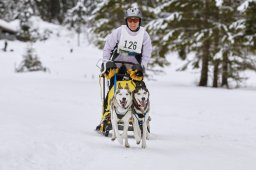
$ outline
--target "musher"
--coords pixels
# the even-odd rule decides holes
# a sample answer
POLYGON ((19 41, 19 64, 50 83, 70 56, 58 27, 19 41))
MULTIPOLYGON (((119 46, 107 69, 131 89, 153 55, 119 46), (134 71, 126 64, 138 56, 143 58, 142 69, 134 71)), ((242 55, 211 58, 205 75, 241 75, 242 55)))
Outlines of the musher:
MULTIPOLYGON (((104 75, 110 82, 109 89, 113 88, 114 82, 114 75, 118 73, 119 74, 128 74, 133 82, 143 81, 143 75, 149 61, 151 57, 152 50, 152 46, 150 37, 145 28, 141 26, 142 20, 142 16, 141 11, 137 8, 129 8, 125 14, 125 21, 126 25, 123 25, 114 30, 112 33, 107 36, 106 42, 103 51, 103 59, 108 61, 102 64, 101 71, 104 71, 104 75), (123 64, 117 62, 129 62, 134 64, 123 64)), ((113 95, 113 90, 109 90, 105 99, 104 106, 104 112, 102 116, 101 123, 95 129, 104 133, 106 124, 111 124, 110 119, 109 102, 113 95)), ((117 81, 123 80, 123 77, 115 77, 117 81)))

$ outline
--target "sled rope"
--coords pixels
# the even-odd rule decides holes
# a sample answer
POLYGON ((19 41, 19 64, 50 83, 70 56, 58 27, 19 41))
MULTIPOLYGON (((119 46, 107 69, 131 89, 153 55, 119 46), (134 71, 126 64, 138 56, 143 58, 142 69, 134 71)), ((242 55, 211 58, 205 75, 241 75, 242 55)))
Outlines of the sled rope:
POLYGON ((115 72, 114 79, 114 94, 116 94, 116 83, 117 81, 116 74, 115 72))

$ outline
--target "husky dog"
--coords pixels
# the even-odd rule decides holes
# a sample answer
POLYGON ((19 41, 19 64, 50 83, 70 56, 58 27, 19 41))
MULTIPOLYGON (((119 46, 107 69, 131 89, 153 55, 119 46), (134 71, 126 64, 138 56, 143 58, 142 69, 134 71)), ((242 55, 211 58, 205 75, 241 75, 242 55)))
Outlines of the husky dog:
POLYGON ((127 133, 128 131, 129 121, 132 116, 132 112, 131 108, 132 102, 132 93, 129 88, 128 84, 126 84, 125 88, 122 88, 120 84, 118 85, 118 89, 116 93, 111 100, 110 105, 111 120, 113 132, 112 138, 113 142, 117 137, 118 142, 122 145, 123 145, 123 139, 125 139, 125 147, 130 147, 128 141, 128 137, 127 133), (119 122, 123 122, 123 126, 124 126, 123 130, 123 134, 121 135, 118 130, 118 124, 119 122))
POLYGON ((142 140, 142 148, 146 148, 146 139, 150 138, 149 137, 149 123, 150 119, 149 114, 149 109, 150 105, 149 100, 149 92, 144 82, 143 83, 142 81, 137 84, 135 89, 133 92, 133 126, 135 139, 138 145, 142 140))

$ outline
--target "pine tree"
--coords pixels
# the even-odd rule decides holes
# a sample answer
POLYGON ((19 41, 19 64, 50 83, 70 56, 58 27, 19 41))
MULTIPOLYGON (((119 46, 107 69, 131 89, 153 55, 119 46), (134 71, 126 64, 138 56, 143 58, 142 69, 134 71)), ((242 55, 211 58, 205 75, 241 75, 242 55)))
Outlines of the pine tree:
POLYGON ((15 15, 17 12, 16 5, 19 5, 14 3, 16 2, 13 0, 2 0, 0 1, 2 5, 0 5, 4 7, 5 8, 0 11, 3 11, 1 18, 2 18, 7 21, 9 21, 13 20, 15 15))
POLYGON ((71 8, 75 3, 78 0, 36 0, 36 5, 38 9, 39 13, 43 20, 48 21, 54 23, 62 23, 64 19, 64 16, 67 10, 71 8))
POLYGON ((213 87, 219 87, 219 75, 221 75, 222 81, 221 86, 229 87, 228 80, 232 80, 239 81, 243 79, 239 73, 244 70, 246 64, 248 69, 254 67, 247 62, 252 60, 245 55, 244 46, 245 41, 243 31, 244 20, 236 9, 241 2, 239 0, 235 3, 230 0, 223 1, 207 0, 184 0, 178 1, 158 0, 158 6, 155 11, 157 18, 153 20, 148 24, 151 35, 153 35, 153 42, 155 49, 155 51, 163 60, 167 54, 172 51, 178 51, 180 58, 186 60, 188 54, 194 51, 195 57, 187 61, 187 63, 180 69, 182 70, 186 69, 190 64, 195 68, 200 68, 201 72, 199 86, 207 86, 209 75, 213 75, 213 87))
POLYGON ((177 51, 180 57, 185 60, 188 53, 195 52, 195 58, 187 63, 182 70, 184 70, 190 63, 195 67, 199 67, 199 63, 201 63, 201 76, 199 84, 201 86, 206 86, 208 79, 208 70, 210 58, 210 50, 212 35, 212 29, 214 26, 212 22, 213 14, 216 10, 215 1, 211 0, 211 1, 194 0, 184 1, 186 0, 178 1, 171 1, 165 0, 161 2, 161 5, 156 9, 159 17, 155 20, 151 21, 150 26, 151 33, 153 33, 156 38, 155 45, 157 48, 157 52, 161 58, 165 58, 166 55, 172 51, 177 51))
POLYGON ((0 19, 4 19, 5 15, 4 17, 5 11, 5 6, 4 2, 0 1, 0 19))
POLYGON ((35 50, 32 45, 33 44, 28 44, 28 46, 24 55, 23 54, 23 59, 19 66, 14 70, 17 72, 35 71, 45 71, 47 70, 45 66, 44 68, 43 66, 37 55, 35 50))
POLYGON ((32 39, 31 34, 31 30, 32 22, 31 24, 30 19, 33 13, 33 11, 31 7, 30 1, 29 0, 25 0, 21 10, 21 13, 19 15, 20 23, 20 27, 21 29, 19 33, 18 32, 18 36, 19 40, 26 41, 31 41, 32 39))
POLYGON ((236 0, 237 4, 230 0, 226 1, 225 0, 220 8, 221 19, 220 20, 221 26, 220 33, 219 37, 221 37, 219 44, 221 44, 218 51, 222 51, 221 65, 222 69, 220 69, 222 78, 221 83, 221 87, 229 87, 231 81, 234 85, 235 82, 238 87, 241 81, 245 79, 245 77, 241 76, 241 72, 245 70, 251 69, 255 69, 255 61, 248 55, 247 50, 248 46, 246 45, 248 41, 245 35, 245 26, 246 28, 245 19, 246 17, 238 11, 240 4, 244 1, 237 1, 236 0))
POLYGON ((82 29, 87 22, 88 21, 87 16, 87 10, 85 6, 84 5, 84 0, 79 0, 76 5, 72 9, 68 10, 67 15, 65 22, 65 24, 69 24, 69 27, 75 29, 78 35, 78 46, 80 46, 80 34, 85 31, 83 30, 82 29))
POLYGON ((252 51, 254 54, 256 51, 256 17, 255 13, 256 9, 256 1, 250 1, 248 5, 248 7, 245 11, 246 23, 245 21, 246 31, 245 30, 246 39, 247 39, 249 43, 250 51, 252 51))

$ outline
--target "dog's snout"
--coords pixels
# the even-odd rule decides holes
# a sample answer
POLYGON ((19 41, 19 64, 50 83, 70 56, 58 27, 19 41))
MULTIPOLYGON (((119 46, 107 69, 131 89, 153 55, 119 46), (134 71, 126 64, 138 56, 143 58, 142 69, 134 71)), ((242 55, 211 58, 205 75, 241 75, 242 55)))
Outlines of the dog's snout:
POLYGON ((142 97, 143 102, 145 99, 145 97, 142 97))
POLYGON ((126 101, 126 98, 124 97, 121 99, 124 101, 126 101))

